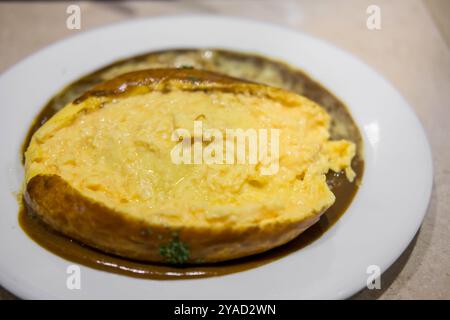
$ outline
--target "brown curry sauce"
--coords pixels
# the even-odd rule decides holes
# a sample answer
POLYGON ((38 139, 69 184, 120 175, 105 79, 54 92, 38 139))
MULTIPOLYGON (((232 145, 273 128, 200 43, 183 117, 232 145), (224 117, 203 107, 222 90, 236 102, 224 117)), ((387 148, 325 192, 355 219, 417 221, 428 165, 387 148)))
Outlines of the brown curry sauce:
POLYGON ((210 50, 216 57, 215 62, 203 61, 203 50, 184 49, 150 53, 114 63, 74 82, 49 101, 36 118, 25 139, 22 152, 23 155, 33 134, 62 107, 79 96, 88 89, 104 80, 103 75, 114 68, 136 63, 152 65, 153 61, 164 62, 166 66, 173 67, 173 57, 181 55, 193 56, 196 63, 194 67, 207 69, 220 72, 222 61, 228 59, 235 63, 243 63, 252 64, 255 69, 271 67, 281 75, 283 88, 299 93, 324 106, 333 117, 331 132, 332 139, 346 138, 355 142, 359 151, 353 160, 352 165, 357 177, 352 183, 348 181, 343 172, 338 173, 330 172, 327 176, 327 181, 336 198, 335 203, 323 214, 318 222, 289 243, 260 254, 220 263, 179 266, 173 266, 135 261, 105 253, 71 239, 53 230, 41 221, 23 201, 19 215, 19 224, 28 236, 41 246, 53 253, 70 261, 96 269, 139 278, 156 279, 175 279, 198 278, 223 275, 251 269, 274 261, 303 248, 322 236, 343 214, 349 206, 358 189, 364 170, 364 162, 362 156, 362 140, 357 127, 343 103, 319 84, 304 73, 281 62, 274 61, 260 56, 220 50, 210 50), (339 130, 332 130, 336 120, 343 123, 348 130, 343 133, 339 130))

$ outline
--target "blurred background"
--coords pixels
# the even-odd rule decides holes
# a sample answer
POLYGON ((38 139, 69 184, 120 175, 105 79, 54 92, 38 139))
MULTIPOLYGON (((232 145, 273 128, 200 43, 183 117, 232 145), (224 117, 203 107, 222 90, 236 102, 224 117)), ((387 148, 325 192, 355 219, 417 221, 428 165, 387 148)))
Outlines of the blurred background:
MULTIPOLYGON (((445 0, 226 0, 176 0, 170 1, 93 1, 89 2, 67 1, 0 1, 0 73, 32 53, 64 38, 104 25, 137 18, 179 14, 204 14, 238 16, 282 25, 323 39, 353 54, 374 68, 398 89, 412 107, 425 127, 432 149, 434 160, 434 187, 431 201, 425 221, 414 240, 400 258, 381 277, 381 290, 364 290, 356 295, 354 299, 405 299, 450 298, 450 69, 450 1, 445 0), (81 10, 81 29, 69 29, 66 25, 68 5, 77 4, 81 10), (370 15, 367 11, 370 5, 376 5, 380 10, 379 28, 368 28, 367 21, 370 15)), ((15 299, 12 295, 0 287, 0 299, 15 299)))

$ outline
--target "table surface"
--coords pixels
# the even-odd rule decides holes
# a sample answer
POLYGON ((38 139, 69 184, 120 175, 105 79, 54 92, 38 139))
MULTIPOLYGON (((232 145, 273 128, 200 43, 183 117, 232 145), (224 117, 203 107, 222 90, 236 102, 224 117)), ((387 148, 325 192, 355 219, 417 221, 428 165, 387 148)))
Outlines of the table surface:
MULTIPOLYGON (((81 8, 81 30, 67 30, 66 25, 66 7, 72 3, 58 2, 54 3, 0 2, 0 73, 30 54, 60 39, 98 26, 143 16, 155 16, 169 14, 200 13, 233 15, 272 22, 314 35, 356 55, 374 68, 393 84, 406 99, 419 117, 424 126, 432 148, 434 169, 434 183, 431 202, 423 224, 413 241, 401 256, 381 277, 381 290, 364 290, 355 295, 354 299, 421 299, 425 298, 450 299, 450 173, 450 109, 450 18, 450 1, 442 0, 423 1, 419 0, 375 0, 381 11, 381 30, 370 30, 366 27, 367 7, 375 2, 371 0, 322 1, 301 1, 279 0, 273 1, 239 0, 193 1, 150 2, 78 2, 81 8)), ((14 299, 16 298, 0 286, 0 299, 14 299)))

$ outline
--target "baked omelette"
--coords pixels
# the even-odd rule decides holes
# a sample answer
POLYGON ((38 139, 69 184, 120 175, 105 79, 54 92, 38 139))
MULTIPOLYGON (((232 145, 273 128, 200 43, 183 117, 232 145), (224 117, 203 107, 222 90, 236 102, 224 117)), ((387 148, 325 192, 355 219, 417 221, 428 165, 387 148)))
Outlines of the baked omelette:
POLYGON ((62 109, 44 124, 33 136, 25 154, 25 199, 43 221, 56 230, 83 243, 109 253, 137 260, 175 264, 219 262, 259 253, 281 245, 293 239, 319 219, 321 214, 334 203, 335 197, 328 187, 325 176, 329 171, 344 172, 350 181, 355 177, 350 163, 355 155, 355 144, 347 140, 331 141, 329 132, 330 117, 322 107, 304 97, 285 90, 200 70, 182 68, 178 69, 152 69, 128 73, 98 85, 62 109), (178 142, 171 138, 177 128, 191 128, 200 118, 204 127, 226 129, 279 128, 278 170, 273 176, 261 173, 261 163, 225 164, 177 164, 172 161, 171 152, 178 142))

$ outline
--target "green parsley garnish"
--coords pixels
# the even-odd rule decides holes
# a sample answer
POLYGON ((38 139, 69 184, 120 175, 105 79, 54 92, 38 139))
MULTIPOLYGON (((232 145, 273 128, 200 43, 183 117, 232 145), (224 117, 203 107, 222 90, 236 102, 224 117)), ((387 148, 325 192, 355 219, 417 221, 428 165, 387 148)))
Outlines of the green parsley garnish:
POLYGON ((201 80, 197 77, 193 76, 188 76, 187 79, 188 80, 191 82, 198 82, 201 80))
POLYGON ((179 239, 178 235, 169 242, 165 244, 160 246, 160 255, 164 258, 166 262, 173 264, 183 264, 188 261, 189 257, 189 248, 187 244, 179 239))

